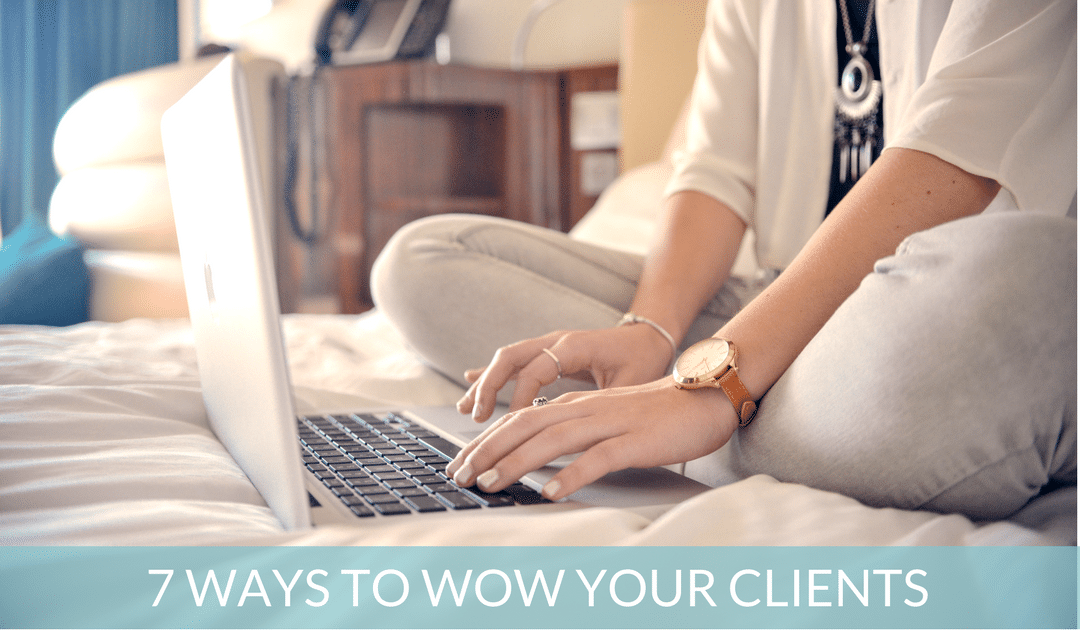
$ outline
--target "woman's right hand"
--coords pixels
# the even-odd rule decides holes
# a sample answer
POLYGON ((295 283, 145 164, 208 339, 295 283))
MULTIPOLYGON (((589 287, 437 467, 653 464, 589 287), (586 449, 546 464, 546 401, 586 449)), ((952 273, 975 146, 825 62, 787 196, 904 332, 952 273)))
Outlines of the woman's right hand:
POLYGON ((554 332, 499 348, 487 367, 466 371, 465 378, 472 384, 457 406, 459 413, 471 414, 475 421, 482 422, 490 418, 495 408, 497 393, 512 380, 516 382, 510 405, 511 412, 530 405, 541 388, 562 377, 594 382, 599 389, 642 384, 662 377, 673 360, 671 345, 655 330, 644 323, 604 329, 554 332))

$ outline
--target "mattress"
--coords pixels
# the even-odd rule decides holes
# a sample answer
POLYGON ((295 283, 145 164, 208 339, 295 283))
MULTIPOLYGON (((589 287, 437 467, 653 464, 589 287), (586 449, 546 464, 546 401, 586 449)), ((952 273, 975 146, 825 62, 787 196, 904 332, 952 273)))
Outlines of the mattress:
MULTIPOLYGON (((974 522, 960 515, 867 507, 845 496, 757 476, 711 490, 675 506, 645 510, 594 508, 543 514, 468 515, 436 530, 419 519, 385 519, 360 527, 338 526, 286 532, 209 427, 201 398, 190 324, 186 319, 136 319, 118 323, 90 322, 66 328, 0 326, 0 544, 9 545, 652 545, 734 546, 757 545, 1076 545, 1076 487, 1064 488, 1041 496, 1006 521, 974 522)), ((452 405, 461 395, 460 388, 418 361, 383 315, 374 311, 361 315, 288 315, 282 325, 298 402, 316 407, 452 405)))

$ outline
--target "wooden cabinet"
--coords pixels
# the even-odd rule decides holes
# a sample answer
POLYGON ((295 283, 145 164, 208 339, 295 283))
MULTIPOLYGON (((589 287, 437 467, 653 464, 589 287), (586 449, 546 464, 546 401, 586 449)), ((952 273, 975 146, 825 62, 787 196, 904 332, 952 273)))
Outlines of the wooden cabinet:
POLYGON ((319 90, 325 103, 324 138, 316 144, 324 175, 320 197, 330 218, 326 237, 336 271, 336 292, 341 312, 361 312, 371 306, 368 280, 372 262, 394 232, 409 221, 434 214, 454 212, 476 213, 509 218, 567 231, 595 201, 595 196, 580 193, 580 155, 570 147, 569 115, 572 96, 578 92, 616 89, 617 72, 615 66, 524 72, 439 65, 427 60, 326 68, 319 74, 319 90))

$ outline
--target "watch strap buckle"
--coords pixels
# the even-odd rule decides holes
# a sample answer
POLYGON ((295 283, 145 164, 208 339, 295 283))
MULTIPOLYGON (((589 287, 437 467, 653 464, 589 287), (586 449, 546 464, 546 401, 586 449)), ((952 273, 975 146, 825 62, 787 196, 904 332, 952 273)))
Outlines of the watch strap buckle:
POLYGON ((719 386, 725 393, 731 402, 739 418, 739 426, 744 427, 750 424, 756 415, 757 409, 757 404, 752 397, 738 376, 737 368, 733 365, 724 373, 718 381, 719 386))

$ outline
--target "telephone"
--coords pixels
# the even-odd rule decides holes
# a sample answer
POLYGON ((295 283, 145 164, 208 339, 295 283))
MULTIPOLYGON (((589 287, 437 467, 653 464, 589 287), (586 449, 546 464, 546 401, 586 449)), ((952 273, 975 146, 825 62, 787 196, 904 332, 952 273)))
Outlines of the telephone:
POLYGON ((423 56, 431 50, 435 39, 443 27, 448 11, 450 0, 335 0, 324 15, 317 31, 315 50, 319 64, 360 64, 423 56))
POLYGON ((333 0, 321 19, 315 39, 316 64, 311 80, 306 81, 299 75, 292 77, 287 88, 286 148, 284 172, 284 206, 290 229, 297 240, 309 247, 316 247, 326 231, 315 186, 310 187, 308 203, 310 210, 309 226, 302 225, 296 197, 301 157, 299 123, 296 118, 303 108, 311 118, 307 124, 313 129, 316 106, 312 104, 317 77, 323 67, 332 64, 360 64, 423 56, 432 50, 436 38, 444 27, 451 0, 333 0), (307 106, 301 108, 298 99, 308 98, 307 106))

